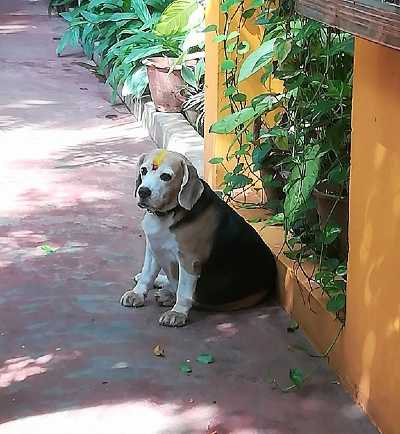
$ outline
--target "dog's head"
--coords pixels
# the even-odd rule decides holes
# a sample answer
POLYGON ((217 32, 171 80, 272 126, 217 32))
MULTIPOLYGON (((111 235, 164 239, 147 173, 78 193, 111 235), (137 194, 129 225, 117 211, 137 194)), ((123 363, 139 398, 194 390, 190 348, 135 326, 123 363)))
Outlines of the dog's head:
POLYGON ((180 154, 162 149, 143 155, 139 158, 137 169, 137 175, 135 191, 135 196, 139 197, 139 206, 153 212, 166 212, 175 208, 179 205, 186 210, 190 210, 200 197, 204 189, 204 187, 195 168, 187 158, 180 154))

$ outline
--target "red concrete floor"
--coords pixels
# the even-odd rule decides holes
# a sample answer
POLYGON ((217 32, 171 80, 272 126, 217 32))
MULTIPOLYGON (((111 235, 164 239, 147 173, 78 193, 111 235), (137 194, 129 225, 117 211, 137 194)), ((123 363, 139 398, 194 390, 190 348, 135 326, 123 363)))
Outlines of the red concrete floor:
POLYGON ((299 352, 288 351, 288 344, 307 343, 301 333, 287 334, 289 318, 278 306, 267 306, 232 314, 212 314, 194 313, 191 325, 182 329, 161 328, 158 324, 160 309, 153 304, 136 311, 119 306, 119 297, 141 265, 144 243, 139 224, 142 216, 132 197, 134 166, 139 154, 154 147, 140 127, 121 106, 111 107, 107 101, 109 90, 78 62, 86 62, 80 53, 72 52, 60 59, 55 56, 56 39, 65 26, 61 19, 47 17, 45 1, 3 0, 0 4, 0 195, 0 434, 90 433, 95 434, 156 433, 189 434, 203 433, 328 434, 368 434, 377 432, 342 389, 324 363, 299 352), (300 392, 284 393, 272 389, 266 378, 271 374, 287 385, 289 369, 294 367, 313 373, 309 382, 300 392), (206 366, 193 361, 200 352, 211 352, 216 362, 206 366), (192 360, 193 372, 189 376, 180 372, 179 364, 187 359, 192 360), (166 358, 157 358, 151 352, 156 343, 165 346, 166 358), (47 256, 41 248, 45 243, 59 250, 47 256))

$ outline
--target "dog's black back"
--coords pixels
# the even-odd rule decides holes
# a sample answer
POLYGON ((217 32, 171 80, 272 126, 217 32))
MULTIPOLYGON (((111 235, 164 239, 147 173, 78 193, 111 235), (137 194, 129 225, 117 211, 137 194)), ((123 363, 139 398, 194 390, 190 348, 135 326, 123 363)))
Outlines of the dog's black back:
POLYGON ((210 257, 206 263, 202 264, 200 277, 197 283, 195 298, 196 304, 217 308, 224 305, 234 303, 257 294, 268 294, 274 289, 276 280, 276 265, 274 256, 268 247, 253 228, 215 193, 211 189, 207 183, 203 182, 204 186, 203 194, 192 210, 184 219, 192 220, 211 204, 215 206, 218 216, 218 225, 216 230, 210 257))

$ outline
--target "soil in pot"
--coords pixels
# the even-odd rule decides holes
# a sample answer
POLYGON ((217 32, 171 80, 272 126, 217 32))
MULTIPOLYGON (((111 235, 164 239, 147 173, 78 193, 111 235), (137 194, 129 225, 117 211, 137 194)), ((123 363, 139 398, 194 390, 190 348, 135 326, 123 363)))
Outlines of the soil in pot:
POLYGON ((147 67, 150 92, 157 111, 172 113, 180 112, 185 98, 182 94, 182 92, 186 86, 181 76, 180 67, 175 66, 170 73, 171 68, 175 59, 164 57, 155 57, 144 60, 143 62, 147 67))
POLYGON ((346 259, 348 252, 348 218, 349 214, 348 205, 348 197, 339 194, 335 189, 328 185, 324 184, 314 190, 314 197, 316 200, 317 208, 319 219, 320 228, 323 229, 328 222, 338 224, 342 229, 338 239, 330 248, 329 253, 342 259, 346 259))

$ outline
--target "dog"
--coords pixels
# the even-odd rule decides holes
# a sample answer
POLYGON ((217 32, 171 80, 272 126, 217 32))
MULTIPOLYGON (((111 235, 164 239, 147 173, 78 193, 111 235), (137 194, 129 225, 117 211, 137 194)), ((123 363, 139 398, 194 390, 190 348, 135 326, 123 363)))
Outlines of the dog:
POLYGON ((156 295, 159 305, 173 307, 161 315, 159 322, 162 326, 178 327, 186 325, 191 307, 217 311, 237 310, 258 304, 274 289, 276 277, 276 264, 273 254, 254 229, 212 190, 206 182, 199 177, 195 168, 188 159, 179 153, 163 150, 157 150, 139 157, 134 195, 139 197, 138 206, 146 210, 142 224, 146 240, 144 264, 141 273, 135 277, 136 286, 123 294, 120 301, 123 306, 132 307, 144 306, 147 293, 154 287, 160 288, 156 295), (159 274, 162 269, 165 275, 159 274))

